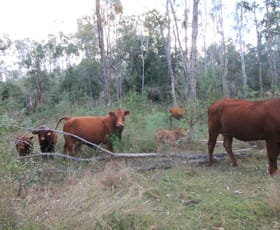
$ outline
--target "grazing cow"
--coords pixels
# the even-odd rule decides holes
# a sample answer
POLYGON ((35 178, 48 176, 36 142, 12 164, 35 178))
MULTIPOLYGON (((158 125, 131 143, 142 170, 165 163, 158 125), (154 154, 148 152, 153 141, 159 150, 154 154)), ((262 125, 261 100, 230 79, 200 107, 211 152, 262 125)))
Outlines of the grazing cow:
POLYGON ((186 110, 181 106, 174 106, 169 110, 170 114, 170 119, 174 118, 178 120, 182 119, 184 115, 186 112, 186 110))
MULTIPOLYGON (((121 135, 124 128, 125 122, 125 116, 129 115, 129 111, 124 111, 119 108, 117 110, 110 112, 105 116, 90 116, 68 117, 63 117, 57 122, 56 129, 61 121, 64 120, 64 125, 63 130, 64 132, 73 134, 95 144, 106 144, 108 149, 113 152, 113 146, 112 141, 110 137, 112 134, 116 134, 121 140, 121 135)), ((64 152, 71 155, 73 150, 73 146, 76 141, 77 143, 75 150, 78 150, 82 142, 76 138, 72 136, 65 134, 64 137, 65 141, 64 148, 64 152)))
MULTIPOLYGON (((44 126, 39 126, 39 127, 35 129, 31 134, 38 135, 38 139, 40 147, 40 149, 42 153, 49 152, 54 152, 55 150, 55 146, 57 142, 57 133, 53 131, 51 131, 48 127, 44 126)), ((54 159, 54 156, 49 156, 49 158, 54 159)), ((42 157, 45 158, 47 158, 47 156, 42 157)))
POLYGON ((238 164, 232 150, 232 142, 234 138, 244 141, 264 140, 266 141, 267 153, 269 165, 269 171, 270 175, 274 175, 278 174, 277 162, 277 158, 279 154, 280 148, 280 99, 276 99, 252 102, 254 101, 232 99, 222 99, 212 104, 208 109, 208 129, 209 133, 208 146, 208 166, 212 165, 213 152, 216 144, 217 137, 220 133, 224 136, 223 144, 232 162, 233 166, 237 166, 238 164))
POLYGON ((25 135, 18 135, 16 138, 15 143, 17 151, 20 157, 22 156, 26 156, 30 154, 33 148, 33 144, 32 139, 34 138, 33 136, 29 137, 25 135))
POLYGON ((160 152, 163 144, 166 142, 172 146, 174 148, 177 143, 182 139, 183 139, 188 135, 186 131, 182 128, 176 128, 178 129, 170 130, 159 130, 156 135, 157 147, 157 152, 160 152))

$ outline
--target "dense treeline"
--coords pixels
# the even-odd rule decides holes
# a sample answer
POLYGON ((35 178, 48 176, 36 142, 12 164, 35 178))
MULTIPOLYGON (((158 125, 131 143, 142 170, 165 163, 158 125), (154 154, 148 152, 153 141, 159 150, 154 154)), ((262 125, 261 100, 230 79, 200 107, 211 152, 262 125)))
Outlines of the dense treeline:
MULTIPOLYGON (((280 54, 279 50, 280 42, 280 2, 271 0, 262 2, 250 1, 241 1, 237 4, 234 16, 236 25, 232 37, 226 38, 224 35, 222 11, 224 7, 221 0, 216 0, 208 7, 208 11, 204 10, 206 2, 200 2, 197 28, 199 32, 199 44, 189 44, 190 36, 190 18, 194 19, 195 13, 192 9, 192 4, 184 4, 179 1, 176 5, 171 1, 166 1, 166 12, 162 13, 155 10, 149 11, 140 16, 122 16, 122 6, 120 1, 97 4, 95 9, 96 15, 85 16, 77 21, 78 30, 77 34, 66 34, 50 35, 48 39, 38 42, 29 38, 22 40, 12 40, 7 37, 9 43, 1 51, 1 67, 0 97, 2 109, 7 110, 17 109, 28 113, 32 113, 47 106, 54 105, 64 100, 80 103, 86 101, 94 105, 105 104, 109 106, 114 101, 118 101, 131 91, 146 95, 148 99, 163 105, 181 103, 187 104, 192 90, 196 90, 195 99, 211 101, 224 96, 253 98, 251 97, 279 96, 280 54), (192 76, 192 51, 198 50, 194 76, 192 76), (219 29, 207 33, 204 28, 212 26, 219 29), (98 23, 98 12, 101 13, 101 23, 98 23), (255 40, 247 40, 248 34, 255 40), (191 84, 192 78, 196 78, 195 84, 191 84), (11 55, 15 58, 10 60, 11 55)), ((196 25, 192 24, 192 33, 196 25)), ((0 45, 5 43, 3 38, 0 45)))

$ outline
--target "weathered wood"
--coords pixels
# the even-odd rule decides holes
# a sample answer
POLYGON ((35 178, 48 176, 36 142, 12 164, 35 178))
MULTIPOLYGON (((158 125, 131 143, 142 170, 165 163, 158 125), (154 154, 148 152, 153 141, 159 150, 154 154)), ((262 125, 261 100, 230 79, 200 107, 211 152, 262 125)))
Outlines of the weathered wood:
MULTIPOLYGON (((103 160, 118 159, 125 158, 123 159, 144 158, 160 158, 177 159, 198 160, 203 160, 207 161, 208 157, 208 154, 202 153, 168 153, 170 154, 164 153, 121 153, 107 154, 103 154, 95 157, 89 158, 81 158, 64 154, 60 153, 54 153, 50 152, 46 153, 37 152, 33 152, 31 155, 20 157, 20 159, 31 158, 45 156, 55 156, 65 158, 72 160, 83 161, 87 162, 97 160, 103 160)), ((227 157, 227 153, 217 153, 215 154, 214 155, 214 159, 217 160, 224 159, 227 157)), ((247 153, 238 152, 234 154, 238 157, 243 157, 248 156, 251 154, 247 153)))

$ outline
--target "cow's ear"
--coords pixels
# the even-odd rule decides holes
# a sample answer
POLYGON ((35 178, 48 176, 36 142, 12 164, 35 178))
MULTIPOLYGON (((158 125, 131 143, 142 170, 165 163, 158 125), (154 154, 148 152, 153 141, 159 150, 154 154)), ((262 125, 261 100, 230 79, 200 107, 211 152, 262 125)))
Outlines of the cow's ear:
POLYGON ((125 117, 126 116, 130 114, 130 112, 128 110, 124 112, 125 117))
POLYGON ((36 131, 35 129, 32 133, 33 135, 37 135, 38 133, 37 129, 36 131))
POLYGON ((107 113, 112 117, 116 116, 115 115, 115 113, 111 111, 112 112, 107 113))

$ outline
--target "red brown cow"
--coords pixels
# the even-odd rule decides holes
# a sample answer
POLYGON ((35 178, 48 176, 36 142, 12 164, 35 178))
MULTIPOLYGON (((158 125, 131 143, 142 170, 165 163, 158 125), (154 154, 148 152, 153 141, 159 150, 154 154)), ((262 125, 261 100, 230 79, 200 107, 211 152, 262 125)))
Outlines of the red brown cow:
POLYGON ((237 166, 238 164, 232 150, 232 142, 234 138, 244 141, 262 140, 266 140, 267 153, 269 165, 269 172, 272 176, 278 174, 277 160, 280 150, 280 99, 267 100, 261 101, 253 101, 233 99, 222 99, 212 104, 208 109, 208 129, 209 133, 208 146, 208 166, 212 165, 213 152, 216 144, 217 135, 222 134, 224 138, 223 144, 232 162, 233 166, 237 166))
POLYGON ((166 142, 172 146, 173 149, 177 143, 182 139, 186 137, 188 135, 186 131, 182 128, 176 128, 178 129, 170 130, 158 130, 156 135, 157 147, 157 152, 160 152, 163 144, 166 142))
POLYGON ((186 112, 186 110, 181 106, 174 106, 169 110, 170 114, 170 119, 173 118, 177 119, 178 120, 182 119, 186 112))
MULTIPOLYGON (((112 141, 110 135, 115 133, 121 140, 121 136, 125 123, 125 116, 129 115, 129 111, 124 111, 119 108, 116 111, 110 112, 105 116, 91 116, 69 117, 63 117, 57 122, 56 129, 61 121, 64 120, 64 125, 63 130, 64 132, 73 134, 95 144, 106 144, 109 150, 112 151, 113 149, 112 141)), ((64 136, 65 141, 64 148, 64 152, 68 154, 72 154, 73 150, 73 146, 76 141, 78 143, 77 147, 80 147, 81 141, 74 137, 66 134, 64 136)), ((76 147, 75 150, 79 150, 76 147)))
POLYGON ((15 143, 17 151, 20 157, 21 156, 26 156, 30 154, 33 148, 33 144, 32 139, 34 138, 33 136, 29 137, 25 135, 18 135, 16 138, 15 143))
MULTIPOLYGON (((31 134, 38 135, 38 139, 40 147, 41 152, 43 153, 50 152, 54 152, 55 150, 55 146, 57 142, 57 133, 49 129, 48 127, 44 126, 39 126, 39 127, 35 129, 31 134)), ((49 158, 53 159, 55 157, 53 156, 49 156, 49 158)), ((47 156, 44 156, 44 158, 47 158, 47 156)))

